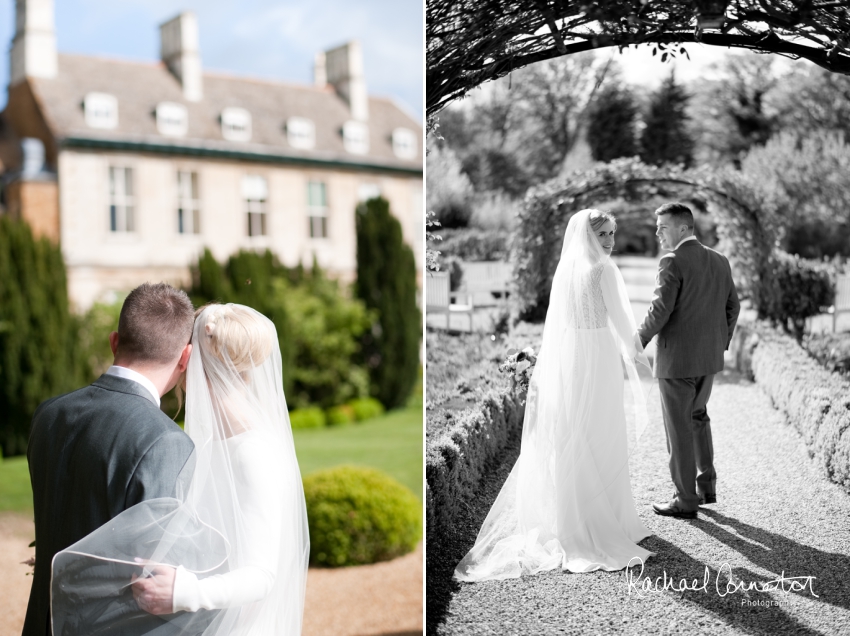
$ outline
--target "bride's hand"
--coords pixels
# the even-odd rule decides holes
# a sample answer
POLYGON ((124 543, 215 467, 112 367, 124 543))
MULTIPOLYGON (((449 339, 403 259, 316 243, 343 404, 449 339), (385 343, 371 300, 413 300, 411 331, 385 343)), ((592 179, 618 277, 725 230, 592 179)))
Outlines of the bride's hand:
POLYGON ((652 369, 648 358, 645 353, 641 351, 636 354, 634 359, 636 363, 642 364, 646 367, 651 371, 652 369))
POLYGON ((154 615, 173 614, 173 594, 176 569, 172 567, 159 565, 151 569, 149 577, 139 578, 134 574, 131 579, 132 593, 140 609, 154 615))

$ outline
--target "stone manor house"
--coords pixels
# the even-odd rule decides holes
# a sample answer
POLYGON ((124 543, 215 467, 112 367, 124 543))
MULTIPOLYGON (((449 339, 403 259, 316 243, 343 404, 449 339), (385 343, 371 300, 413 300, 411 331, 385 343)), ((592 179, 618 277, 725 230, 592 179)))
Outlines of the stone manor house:
POLYGON ((10 54, 10 77, 7 106, 0 116, 0 172, 2 176, 4 213, 28 221, 36 234, 60 243, 67 267, 70 299, 78 311, 147 280, 189 284, 189 266, 207 246, 220 262, 240 249, 272 250, 286 266, 317 263, 342 280, 352 280, 356 273, 355 209, 359 201, 381 194, 388 200, 421 267, 424 244, 423 181, 423 133, 421 123, 389 99, 367 95, 361 51, 356 40, 316 55, 314 85, 295 85, 202 71, 196 16, 184 12, 160 26, 161 62, 147 63, 57 53, 52 0, 16 0, 16 26, 10 54))

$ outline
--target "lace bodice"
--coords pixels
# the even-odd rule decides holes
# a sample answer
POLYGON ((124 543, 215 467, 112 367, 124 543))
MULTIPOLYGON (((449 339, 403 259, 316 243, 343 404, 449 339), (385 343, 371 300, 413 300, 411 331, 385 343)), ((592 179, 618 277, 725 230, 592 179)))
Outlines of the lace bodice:
POLYGON ((603 295, 601 281, 604 268, 604 263, 599 263, 590 267, 581 277, 581 283, 578 287, 569 289, 567 313, 567 323, 570 327, 578 329, 596 329, 608 327, 608 314, 603 295))

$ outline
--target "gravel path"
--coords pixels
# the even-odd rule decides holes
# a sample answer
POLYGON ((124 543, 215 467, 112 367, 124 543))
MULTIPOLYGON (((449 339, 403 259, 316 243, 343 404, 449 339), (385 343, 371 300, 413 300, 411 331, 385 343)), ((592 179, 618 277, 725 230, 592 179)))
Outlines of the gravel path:
MULTIPOLYGON (((311 568, 308 573, 303 632, 303 636, 414 636, 422 634, 423 620, 422 582, 423 578, 423 550, 421 542, 414 552, 391 561, 371 565, 334 569, 311 568)), ((21 636, 32 578, 26 575, 30 568, 19 563, 33 554, 34 550, 27 547, 35 533, 31 516, 17 513, 0 513, 0 636, 21 636)))
POLYGON ((631 589, 623 572, 577 574, 552 572, 516 580, 460 585, 449 581, 453 567, 471 546, 489 508, 517 456, 518 449, 509 449, 493 469, 480 497, 472 503, 440 555, 428 555, 428 633, 447 634, 760 634, 850 634, 850 496, 820 475, 807 454, 802 441, 757 386, 728 370, 717 377, 709 404, 718 476, 718 504, 702 508, 695 522, 655 516, 650 507, 652 501, 667 501, 672 493, 657 387, 650 397, 650 425, 631 461, 631 480, 639 515, 654 534, 641 544, 658 555, 646 562, 642 579, 631 589), (816 577, 805 590, 790 591, 745 591, 739 586, 772 581, 783 575, 787 577, 816 577), (690 587, 702 586, 706 568, 710 571, 707 590, 665 591, 663 578, 658 581, 658 590, 642 591, 641 582, 666 576, 678 588, 683 577, 690 587), (726 588, 731 570, 733 588, 726 588))

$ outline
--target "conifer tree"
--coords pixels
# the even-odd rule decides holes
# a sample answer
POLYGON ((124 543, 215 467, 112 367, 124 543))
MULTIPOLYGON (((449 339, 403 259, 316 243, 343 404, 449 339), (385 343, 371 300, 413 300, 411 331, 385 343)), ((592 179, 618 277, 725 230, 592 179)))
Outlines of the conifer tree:
POLYGON ((45 239, 35 240, 28 225, 4 216, 0 218, 0 414, 0 443, 5 456, 25 453, 31 420, 38 405, 45 399, 78 388, 82 382, 83 367, 75 352, 77 323, 69 311, 65 268, 60 249, 45 239))
POLYGON ((357 252, 357 281, 355 285, 356 295, 363 300, 367 308, 376 310, 377 320, 371 332, 364 336, 363 351, 370 373, 372 394, 388 408, 404 405, 415 384, 419 365, 419 348, 422 330, 421 315, 416 303, 416 268, 412 250, 404 243, 400 224, 391 213, 386 199, 379 197, 360 203, 356 213, 357 252))
POLYGON ((627 87, 617 84, 608 84, 599 94, 591 106, 588 115, 587 139, 594 161, 608 162, 621 157, 632 157, 637 155, 636 131, 635 126, 638 109, 631 91, 627 87))
POLYGON ((667 163, 682 164, 689 168, 693 161, 694 143, 688 131, 686 109, 689 97, 675 79, 673 72, 664 80, 658 90, 652 96, 645 122, 645 127, 641 136, 641 159, 646 163, 653 165, 662 165, 667 163))

